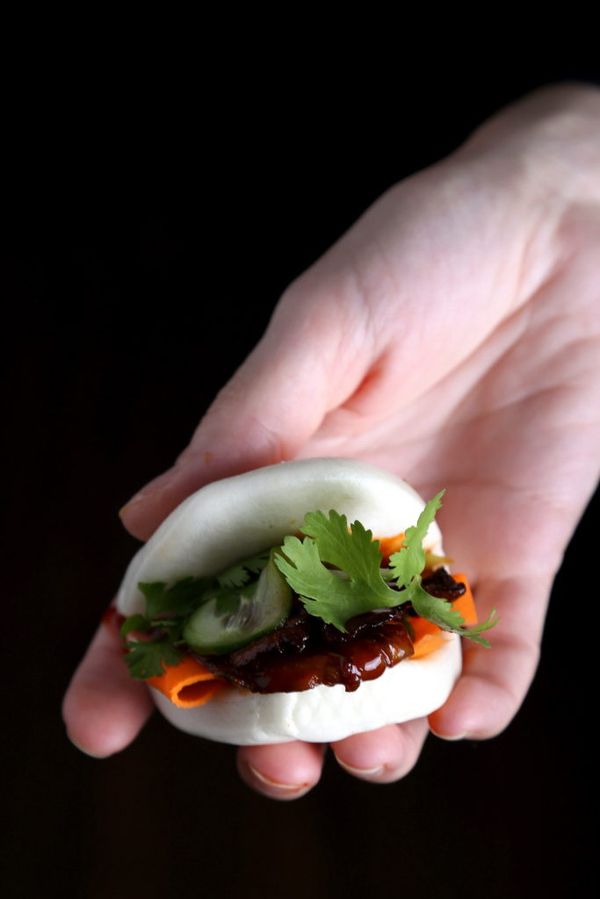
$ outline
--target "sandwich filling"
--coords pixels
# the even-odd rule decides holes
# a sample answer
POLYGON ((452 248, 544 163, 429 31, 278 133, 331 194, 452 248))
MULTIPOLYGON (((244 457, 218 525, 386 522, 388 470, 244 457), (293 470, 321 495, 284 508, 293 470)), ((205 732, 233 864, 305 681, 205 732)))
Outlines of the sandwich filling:
MULTIPOLYGON (((284 623, 272 632, 253 641, 249 645, 223 656, 196 656, 197 660, 205 665, 217 676, 253 692, 263 693, 304 691, 321 684, 328 686, 342 684, 348 692, 356 690, 363 681, 376 679, 388 668, 414 655, 415 632, 411 622, 417 615, 405 605, 366 612, 347 621, 345 633, 309 614, 297 595, 293 603, 292 613, 284 623)), ((452 578, 443 567, 423 578, 423 587, 432 595, 452 601, 466 593, 466 586, 452 578)))
POLYGON ((283 544, 237 564, 213 578, 186 577, 172 584, 158 582, 138 584, 146 600, 146 612, 124 619, 120 629, 130 675, 154 685, 182 708, 202 704, 227 685, 259 693, 294 692, 342 684, 347 692, 356 690, 362 682, 380 677, 387 668, 422 653, 422 641, 450 631, 489 647, 482 633, 497 623, 494 611, 483 623, 470 627, 476 620, 468 586, 462 576, 452 577, 444 566, 450 560, 432 555, 422 548, 426 533, 441 503, 442 492, 427 503, 415 525, 402 534, 379 540, 357 520, 349 527, 345 516, 333 511, 308 513, 298 535, 285 537, 283 544))

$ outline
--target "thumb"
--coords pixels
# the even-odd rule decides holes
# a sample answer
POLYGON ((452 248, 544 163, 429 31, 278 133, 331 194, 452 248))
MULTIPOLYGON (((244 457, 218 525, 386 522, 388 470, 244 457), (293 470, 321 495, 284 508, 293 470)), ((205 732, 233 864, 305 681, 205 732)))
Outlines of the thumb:
POLYGON ((215 480, 295 457, 318 428, 328 412, 353 393, 367 372, 370 363, 369 342, 360 336, 365 334, 364 310, 361 303, 341 301, 338 293, 334 301, 312 291, 310 296, 297 281, 282 297, 263 337, 232 378, 219 393, 196 430, 188 447, 181 453, 173 467, 149 483, 119 511, 125 526, 133 535, 145 540, 183 499, 205 484, 215 480))

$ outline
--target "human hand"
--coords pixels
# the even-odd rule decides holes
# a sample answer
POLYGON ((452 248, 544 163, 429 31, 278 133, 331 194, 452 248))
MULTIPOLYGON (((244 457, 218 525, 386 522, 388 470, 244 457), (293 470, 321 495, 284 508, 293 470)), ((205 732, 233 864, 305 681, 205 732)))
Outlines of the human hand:
MULTIPOLYGON (((207 482, 284 459, 331 455, 361 458, 399 474, 428 498, 443 486, 448 490, 439 518, 447 550, 471 577, 482 618, 495 606, 502 620, 493 632, 491 652, 463 641, 464 671, 446 705, 425 719, 350 737, 332 745, 339 763, 358 777, 380 783, 396 780, 413 767, 429 729, 446 738, 487 738, 500 732, 516 713, 534 675, 549 592, 566 545, 596 482, 600 444, 600 325, 597 263, 600 221, 600 92, 586 86, 568 85, 537 91, 487 123, 453 156, 388 190, 333 248, 287 289, 262 340, 217 398, 173 468, 150 484, 121 511, 129 531, 145 539, 181 500, 207 482)), ((66 694, 63 713, 71 739, 91 754, 105 756, 124 748, 135 736, 154 707, 145 686, 128 678, 116 629, 101 625, 66 694)), ((295 742, 239 749, 238 766, 242 777, 259 792, 278 798, 294 798, 308 791, 319 779, 324 747, 295 742)))

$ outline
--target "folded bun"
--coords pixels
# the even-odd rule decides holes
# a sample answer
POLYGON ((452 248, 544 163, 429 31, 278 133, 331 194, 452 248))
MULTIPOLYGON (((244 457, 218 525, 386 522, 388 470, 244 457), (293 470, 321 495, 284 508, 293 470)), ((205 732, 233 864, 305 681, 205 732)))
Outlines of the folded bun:
MULTIPOLYGON (((138 588, 138 582, 172 582, 187 576, 211 576, 267 548, 279 545, 285 536, 298 531, 307 512, 337 510, 351 521, 358 520, 377 537, 392 536, 415 524, 425 503, 406 482, 369 464, 349 459, 326 458, 285 462, 212 483, 190 496, 168 516, 144 547, 132 559, 117 596, 117 609, 126 616, 145 611, 145 600, 138 588)), ((363 682, 355 692, 346 692, 343 686, 318 686, 302 692, 257 694, 232 686, 221 691, 205 705, 188 709, 178 708, 156 690, 150 688, 157 706, 169 721, 182 730, 202 737, 242 745, 285 742, 296 739, 319 742, 337 740, 352 734, 427 715, 444 703, 461 671, 460 637, 445 633, 442 647, 422 658, 403 660, 374 680, 363 682)), ((433 521, 423 545, 437 554, 443 555, 440 529, 433 521)))

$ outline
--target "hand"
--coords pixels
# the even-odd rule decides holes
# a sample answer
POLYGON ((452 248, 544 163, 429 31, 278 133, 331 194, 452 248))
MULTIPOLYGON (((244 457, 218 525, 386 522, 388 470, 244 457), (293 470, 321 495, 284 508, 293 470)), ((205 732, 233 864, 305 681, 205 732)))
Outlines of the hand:
MULTIPOLYGON (((429 729, 448 739, 492 737, 515 716, 534 674, 550 588, 567 543, 596 482, 600 432, 600 323, 597 255, 600 238, 600 92, 582 85, 561 85, 534 93, 488 122, 453 156, 388 190, 326 255, 287 289, 262 340, 215 401, 173 468, 151 483, 121 511, 129 531, 145 539, 181 500, 208 481, 285 459, 330 455, 359 457, 397 473, 429 498, 442 487, 448 488, 440 519, 447 549, 473 581, 481 617, 496 606, 502 621, 491 634, 491 652, 463 640, 464 672, 446 704, 428 718, 349 737, 332 745, 338 761, 354 775, 376 782, 394 781, 413 767, 429 729)), ((153 708, 146 687, 128 678, 115 629, 101 625, 64 698, 64 716, 70 736, 84 751, 104 757, 125 747, 136 735, 153 708)), ((298 742, 240 749, 239 772, 251 786, 269 796, 292 799, 308 791, 320 777, 324 747, 298 742)))

